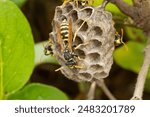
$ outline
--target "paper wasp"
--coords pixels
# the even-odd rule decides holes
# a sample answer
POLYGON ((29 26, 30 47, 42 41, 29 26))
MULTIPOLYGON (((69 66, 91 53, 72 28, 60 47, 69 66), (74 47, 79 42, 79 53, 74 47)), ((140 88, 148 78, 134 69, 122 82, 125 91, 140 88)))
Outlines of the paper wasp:
POLYGON ((118 45, 124 44, 123 39, 123 29, 121 29, 121 36, 117 31, 115 34, 115 46, 120 46, 118 45))
POLYGON ((51 40, 49 38, 49 42, 44 46, 44 54, 47 55, 53 55, 52 46, 51 40))
MULTIPOLYGON (((43 52, 45 56, 52 55, 53 55, 52 44, 51 39, 49 39, 49 40, 46 44, 45 46, 43 43, 43 48, 44 48, 43 52)), ((42 60, 42 55, 40 58, 40 63, 42 60)))
POLYGON ((124 44, 127 51, 128 49, 124 42, 123 41, 123 29, 121 27, 121 36, 117 31, 115 34, 115 41, 114 42, 115 46, 120 46, 118 45, 124 44))
POLYGON ((74 50, 72 45, 73 41, 72 26, 72 21, 70 18, 69 23, 65 17, 62 21, 63 22, 59 25, 56 21, 55 24, 56 24, 55 27, 57 34, 57 41, 58 43, 61 47, 61 51, 63 54, 64 60, 65 58, 66 64, 65 62, 66 66, 67 66, 71 68, 79 68, 79 66, 77 66, 77 60, 78 56, 74 53, 74 50))

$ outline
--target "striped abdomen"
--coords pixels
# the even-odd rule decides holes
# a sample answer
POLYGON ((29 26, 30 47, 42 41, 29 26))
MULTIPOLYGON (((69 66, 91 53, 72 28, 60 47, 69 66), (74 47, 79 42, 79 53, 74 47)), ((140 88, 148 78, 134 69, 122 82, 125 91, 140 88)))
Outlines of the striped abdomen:
POLYGON ((62 40, 66 43, 68 43, 69 29, 69 24, 68 24, 66 19, 65 18, 61 24, 60 28, 61 32, 61 36, 62 40))

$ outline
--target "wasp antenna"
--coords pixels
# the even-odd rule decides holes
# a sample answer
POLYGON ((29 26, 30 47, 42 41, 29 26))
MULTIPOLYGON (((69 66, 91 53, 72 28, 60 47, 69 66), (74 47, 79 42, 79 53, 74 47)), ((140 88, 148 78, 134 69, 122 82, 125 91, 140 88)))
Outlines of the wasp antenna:
MULTIPOLYGON (((123 29, 121 27, 121 41, 120 39, 121 43, 125 43, 123 41, 123 29)), ((118 33, 118 32, 117 31, 117 33, 118 33)))
POLYGON ((124 33, 123 28, 121 28, 121 35, 123 38, 124 33))
POLYGON ((126 51, 128 51, 128 47, 127 46, 123 41, 123 37, 124 33, 123 28, 121 28, 121 42, 125 47, 126 51))
POLYGON ((73 66, 78 69, 82 69, 83 67, 77 65, 73 66))

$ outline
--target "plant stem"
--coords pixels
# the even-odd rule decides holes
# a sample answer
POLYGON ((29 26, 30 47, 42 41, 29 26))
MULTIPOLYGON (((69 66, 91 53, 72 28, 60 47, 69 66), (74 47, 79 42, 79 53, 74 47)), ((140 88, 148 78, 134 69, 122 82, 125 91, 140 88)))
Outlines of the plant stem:
POLYGON ((106 95, 110 100, 116 100, 116 99, 112 93, 110 91, 106 85, 104 81, 104 79, 99 79, 101 80, 96 80, 97 85, 100 87, 101 87, 101 88, 106 95))
POLYGON ((88 93, 87 98, 89 100, 93 100, 94 98, 96 86, 96 82, 94 82, 96 81, 92 82, 88 93))
POLYGON ((146 48, 145 47, 145 51, 144 56, 145 54, 143 64, 137 78, 137 81, 134 93, 132 98, 130 99, 142 99, 143 94, 144 86, 146 79, 146 78, 150 64, 150 33, 148 33, 148 44, 146 48))

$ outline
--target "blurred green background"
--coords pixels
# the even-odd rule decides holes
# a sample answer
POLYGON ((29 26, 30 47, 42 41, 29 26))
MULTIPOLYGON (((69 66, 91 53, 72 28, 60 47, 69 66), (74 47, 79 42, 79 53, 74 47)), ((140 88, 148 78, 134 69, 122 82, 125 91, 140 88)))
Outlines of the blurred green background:
MULTIPOLYGON (((44 57, 44 53, 41 57, 41 53, 43 53, 43 46, 48 39, 49 34, 52 30, 51 23, 54 15, 55 7, 62 4, 62 0, 0 0, 0 99, 47 99, 86 99, 86 95, 88 91, 90 84, 88 83, 77 83, 66 78, 59 72, 55 72, 55 68, 56 69, 60 67, 54 57, 50 56, 48 57, 44 57)), ((112 13, 115 24, 116 29, 120 34, 120 29, 123 28, 124 30, 124 36, 123 40, 128 48, 128 51, 124 45, 117 47, 114 52, 114 63, 110 72, 109 77, 105 79, 107 86, 117 99, 129 99, 132 97, 136 81, 137 75, 139 71, 142 64, 143 58, 143 50, 146 45, 146 38, 141 30, 136 28, 132 20, 121 12, 115 5, 109 3, 105 9, 112 13)), ((149 72, 145 86, 144 96, 143 99, 150 99, 150 72, 149 72)), ((97 86, 95 97, 95 99, 108 99, 102 91, 97 86)), ((102 0, 94 0, 94 6, 100 5, 102 0)), ((132 5, 131 0, 125 0, 128 4, 132 5)))

